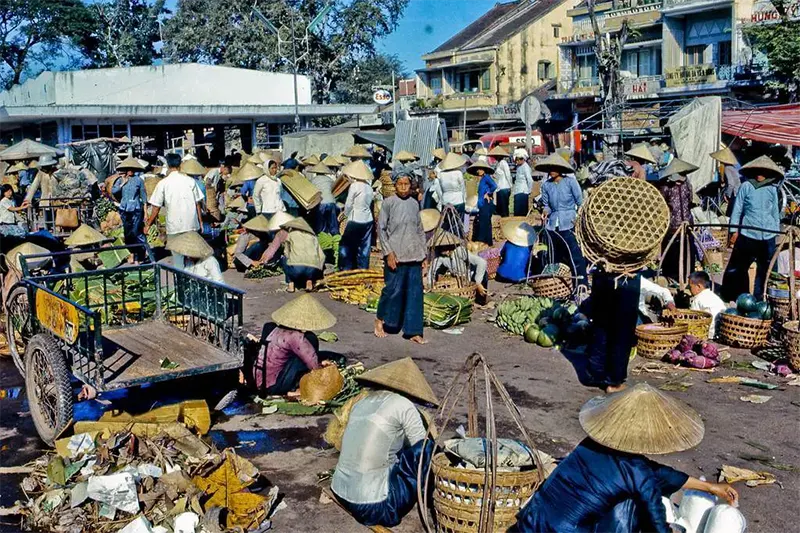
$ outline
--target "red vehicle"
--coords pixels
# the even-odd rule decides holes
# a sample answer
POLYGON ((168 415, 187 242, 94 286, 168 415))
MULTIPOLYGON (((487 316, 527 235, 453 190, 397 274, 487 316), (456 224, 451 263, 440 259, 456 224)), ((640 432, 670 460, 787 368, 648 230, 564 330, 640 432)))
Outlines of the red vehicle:
MULTIPOLYGON (((524 130, 519 131, 512 131, 494 132, 488 133, 480 137, 480 140, 489 151, 496 146, 501 145, 513 145, 521 147, 525 147, 526 143, 526 134, 524 130)), ((547 155, 547 150, 542 133, 538 130, 533 129, 532 132, 532 155, 547 155)))

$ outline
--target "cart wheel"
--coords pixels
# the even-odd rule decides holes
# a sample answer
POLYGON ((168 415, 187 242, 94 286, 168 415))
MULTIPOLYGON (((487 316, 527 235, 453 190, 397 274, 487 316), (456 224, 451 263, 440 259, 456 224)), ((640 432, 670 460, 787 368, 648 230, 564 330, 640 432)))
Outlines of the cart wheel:
POLYGON ((54 339, 49 334, 37 334, 29 341, 25 355, 26 370, 25 375, 26 391, 34 424, 42 440, 52 446, 57 437, 72 423, 73 411, 73 402, 69 371, 63 351, 54 339))
POLYGON ((17 286, 10 291, 6 300, 6 333, 8 340, 8 347, 15 364, 21 374, 25 377, 25 364, 24 357, 26 345, 32 334, 32 326, 27 288, 23 286, 17 286))

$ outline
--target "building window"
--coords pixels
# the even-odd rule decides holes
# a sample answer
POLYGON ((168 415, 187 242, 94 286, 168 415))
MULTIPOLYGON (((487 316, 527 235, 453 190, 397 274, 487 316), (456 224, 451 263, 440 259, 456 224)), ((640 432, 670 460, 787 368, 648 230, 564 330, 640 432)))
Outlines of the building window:
POLYGON ((697 65, 705 63, 704 56, 707 45, 696 45, 692 46, 686 46, 686 66, 697 65))
POLYGON ((596 59, 594 55, 579 55, 577 58, 577 68, 579 80, 582 86, 588 86, 595 85, 595 79, 597 74, 596 67, 596 59))
POLYGON ((456 92, 469 93, 479 92, 482 90, 490 90, 489 73, 489 69, 484 70, 479 70, 460 72, 454 73, 454 89, 456 92))
POLYGON ((722 41, 718 43, 718 54, 717 65, 732 65, 732 45, 731 41, 722 41))
POLYGON ((660 74, 660 56, 655 48, 642 48, 637 50, 626 51, 623 57, 623 63, 622 70, 629 71, 634 77, 651 76, 660 74))
POLYGON ((430 89, 434 95, 438 95, 442 93, 442 79, 441 75, 437 75, 429 77, 429 83, 430 89))
POLYGON ((555 38, 559 38, 560 36, 560 26, 558 25, 554 25, 552 26, 553 30, 553 37, 555 38))
POLYGON ((491 83, 490 68, 483 71, 481 78, 481 91, 491 91, 491 83))
POLYGON ((553 71, 551 62, 546 60, 540 60, 538 63, 538 80, 547 80, 553 78, 553 71))

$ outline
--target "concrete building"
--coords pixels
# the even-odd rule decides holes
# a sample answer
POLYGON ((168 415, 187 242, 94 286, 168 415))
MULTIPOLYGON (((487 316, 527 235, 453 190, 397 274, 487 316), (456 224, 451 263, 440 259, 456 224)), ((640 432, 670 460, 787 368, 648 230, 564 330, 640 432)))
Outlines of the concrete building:
MULTIPOLYGON (((160 153, 169 148, 189 130, 197 138, 213 138, 214 144, 224 143, 226 128, 238 128, 243 149, 251 151, 255 138, 262 147, 278 147, 283 133, 294 130, 294 84, 293 75, 190 63, 63 72, 45 72, 0 94, 0 141, 13 142, 27 136, 51 145, 103 137, 149 138, 144 151, 160 153)), ((306 76, 298 76, 297 85, 300 117, 302 125, 317 117, 374 113, 374 105, 318 105, 312 103, 310 81, 306 76)))
POLYGON ((417 97, 425 102, 423 110, 434 110, 445 116, 449 125, 454 127, 455 139, 467 124, 473 124, 487 119, 491 108, 517 103, 530 93, 558 78, 558 53, 562 35, 571 34, 571 19, 566 16, 571 0, 518 0, 496 5, 484 15, 430 53, 423 56, 427 67, 417 71, 417 97))

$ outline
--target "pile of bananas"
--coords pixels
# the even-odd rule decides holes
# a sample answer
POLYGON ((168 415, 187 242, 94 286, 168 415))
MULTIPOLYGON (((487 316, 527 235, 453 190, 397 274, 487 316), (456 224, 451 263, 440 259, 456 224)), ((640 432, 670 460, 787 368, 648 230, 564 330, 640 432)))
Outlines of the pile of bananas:
POLYGON ((383 274, 378 270, 354 270, 338 272, 325 277, 318 287, 321 292, 329 292, 332 299, 355 305, 366 306, 373 299, 379 296, 384 284, 383 274))
POLYGON ((498 306, 496 324, 500 327, 512 333, 519 335, 523 335, 528 326, 536 323, 544 309, 548 309, 553 307, 554 301, 548 298, 530 297, 524 297, 514 300, 506 300, 498 306))

